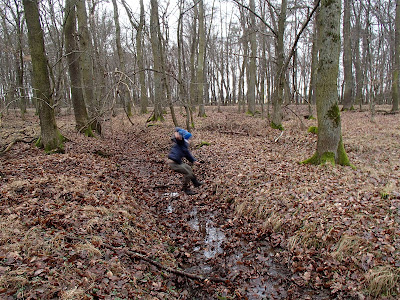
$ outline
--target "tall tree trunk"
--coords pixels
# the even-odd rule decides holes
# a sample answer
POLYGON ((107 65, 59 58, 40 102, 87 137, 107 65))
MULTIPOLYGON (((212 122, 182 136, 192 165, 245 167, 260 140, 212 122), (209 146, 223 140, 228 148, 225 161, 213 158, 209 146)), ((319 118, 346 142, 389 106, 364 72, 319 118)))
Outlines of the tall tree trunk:
POLYGON ((151 0, 150 28, 151 45, 153 53, 154 73, 153 75, 154 79, 154 109, 152 117, 149 119, 152 121, 157 121, 164 120, 162 108, 162 104, 165 98, 163 90, 163 84, 162 80, 163 76, 162 63, 161 56, 162 46, 160 42, 159 30, 160 26, 159 22, 158 5, 158 0, 151 0))
MULTIPOLYGON (((190 79, 191 77, 190 86, 190 97, 189 101, 190 109, 193 110, 196 103, 197 98, 196 93, 197 95, 197 89, 196 84, 197 80, 196 75, 196 51, 198 47, 198 35, 197 28, 198 12, 198 8, 196 4, 193 9, 194 13, 193 19, 193 23, 191 26, 192 30, 190 57, 190 79)), ((195 3, 198 1, 194 1, 195 3)))
MULTIPOLYGON (((247 99, 248 103, 248 112, 250 115, 254 115, 256 111, 255 103, 256 87, 256 81, 257 75, 256 66, 257 48, 256 25, 254 13, 251 13, 250 14, 250 46, 251 56, 249 60, 248 79, 247 99)), ((255 10, 255 0, 250 0, 250 9, 254 12, 255 10)))
POLYGON ((38 147, 42 147, 47 151, 59 151, 63 152, 63 143, 64 139, 57 127, 54 114, 53 100, 49 77, 48 67, 45 52, 43 33, 40 22, 40 18, 37 0, 23 0, 23 2, 25 17, 28 30, 28 37, 29 47, 32 59, 33 77, 33 82, 34 94, 37 100, 39 114, 41 133, 40 137, 37 143, 38 147))
POLYGON ((332 164, 349 165, 349 160, 345 151, 342 139, 340 111, 338 104, 338 88, 337 83, 339 68, 339 60, 341 44, 340 35, 340 22, 341 0, 322 0, 318 25, 319 29, 319 43, 320 47, 319 54, 319 65, 316 93, 318 126, 318 133, 317 150, 313 157, 303 162, 304 163, 323 164, 328 163, 332 164))
POLYGON ((119 62, 119 68, 121 72, 121 83, 119 89, 119 96, 122 100, 122 105, 123 103, 125 109, 128 116, 132 116, 132 103, 130 94, 128 86, 128 80, 125 78, 127 77, 125 65, 125 60, 123 50, 121 43, 121 30, 119 22, 119 16, 117 2, 116 0, 112 0, 114 11, 115 34, 116 46, 119 62))
POLYGON ((205 28, 205 24, 204 7, 203 0, 199 0, 198 2, 199 10, 198 8, 199 13, 198 15, 199 19, 198 26, 198 49, 197 72, 197 76, 196 74, 197 82, 197 102, 199 106, 199 114, 198 112, 199 117, 204 117, 206 116, 204 104, 204 86, 205 86, 204 82, 205 76, 204 77, 205 59, 206 44, 205 28))
POLYGON ((353 87, 352 56, 351 37, 350 39, 351 29, 351 25, 350 21, 351 13, 351 0, 344 0, 344 6, 343 29, 343 56, 344 78, 344 87, 343 106, 342 110, 348 110, 353 109, 353 87))
POLYGON ((275 92, 273 98, 273 105, 272 124, 271 124, 273 128, 282 129, 282 120, 283 118, 282 113, 282 109, 285 80, 285 70, 283 70, 284 64, 284 37, 286 17, 287 5, 287 0, 282 0, 281 5, 281 9, 278 21, 278 29, 276 45, 276 52, 277 62, 276 69, 275 92))
POLYGON ((126 2, 127 1, 121 1, 128 15, 129 20, 131 24, 136 30, 136 52, 137 66, 139 70, 140 98, 139 96, 140 108, 140 113, 145 115, 148 111, 148 105, 149 101, 148 97, 148 93, 146 85, 145 59, 144 57, 143 40, 144 40, 143 35, 145 23, 144 7, 143 0, 140 0, 140 16, 139 23, 136 25, 133 20, 133 16, 132 12, 126 2))
POLYGON ((79 61, 77 40, 75 39, 76 33, 76 6, 73 4, 74 0, 66 0, 65 7, 65 17, 64 28, 65 46, 67 54, 68 68, 71 85, 71 98, 74 110, 74 114, 77 128, 79 132, 86 134, 88 136, 93 136, 93 134, 89 124, 88 115, 84 99, 82 88, 81 73, 79 61))
MULTIPOLYGON (((315 95, 316 91, 316 81, 318 62, 318 49, 319 51, 318 42, 318 19, 319 13, 317 10, 314 20, 313 35, 312 33, 313 38, 312 40, 313 42, 311 52, 311 63, 310 78, 310 82, 308 98, 309 116, 312 117, 313 115, 313 111, 312 106, 316 104, 316 99, 315 95)), ((314 0, 314 6, 318 1, 319 0, 314 0)))
POLYGON ((15 2, 16 8, 16 13, 12 15, 14 15, 14 19, 16 24, 17 40, 17 48, 15 52, 16 74, 16 81, 17 93, 19 97, 19 105, 21 113, 23 119, 26 112, 27 102, 26 95, 24 87, 24 71, 23 48, 23 25, 22 12, 19 7, 20 4, 17 2, 15 2))
POLYGON ((393 63, 392 78, 392 111, 395 112, 399 111, 399 84, 400 62, 400 0, 396 0, 396 5, 395 28, 395 47, 393 63))
POLYGON ((353 9, 355 16, 355 22, 354 55, 355 59, 354 63, 355 67, 355 76, 356 80, 355 89, 356 89, 355 94, 355 104, 359 106, 361 112, 362 107, 363 89, 363 73, 361 63, 360 43, 361 35, 361 3, 359 3, 360 8, 357 14, 354 1, 353 3, 353 9))
POLYGON ((81 72, 82 76, 83 92, 88 110, 90 121, 91 128, 95 130, 97 133, 101 134, 101 125, 99 121, 99 117, 100 113, 97 108, 97 102, 95 98, 94 87, 94 81, 93 64, 91 56, 93 48, 88 28, 88 21, 85 0, 77 0, 76 5, 77 10, 78 28, 80 49, 81 53, 80 58, 81 72))
POLYGON ((137 55, 137 59, 138 67, 140 71, 139 75, 140 89, 141 90, 140 97, 140 101, 141 113, 143 114, 147 113, 148 99, 146 84, 145 78, 144 65, 143 41, 143 31, 145 22, 144 7, 143 0, 140 0, 140 19, 137 31, 136 39, 137 55))

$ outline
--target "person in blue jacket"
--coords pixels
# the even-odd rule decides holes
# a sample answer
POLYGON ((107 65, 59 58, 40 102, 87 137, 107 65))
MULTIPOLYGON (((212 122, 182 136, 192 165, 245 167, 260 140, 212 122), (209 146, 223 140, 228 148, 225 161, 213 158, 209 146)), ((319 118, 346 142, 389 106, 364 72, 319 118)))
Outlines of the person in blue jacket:
POLYGON ((190 182, 193 182, 194 187, 198 187, 204 183, 198 181, 194 174, 192 169, 189 165, 182 161, 183 157, 187 159, 189 163, 194 164, 200 164, 192 155, 189 149, 189 140, 193 135, 189 132, 176 126, 172 140, 174 144, 169 153, 168 158, 168 163, 171 169, 179 173, 183 174, 183 186, 182 190, 188 195, 192 195, 197 194, 190 189, 190 182))

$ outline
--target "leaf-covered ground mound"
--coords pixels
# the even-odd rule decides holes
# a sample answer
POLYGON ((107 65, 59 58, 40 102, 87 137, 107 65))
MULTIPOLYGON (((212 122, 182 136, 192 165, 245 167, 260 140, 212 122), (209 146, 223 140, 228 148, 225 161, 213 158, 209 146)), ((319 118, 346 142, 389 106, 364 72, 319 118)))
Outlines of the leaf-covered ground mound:
MULTIPOLYGON (((204 183, 193 197, 181 193, 180 175, 173 173, 166 164, 166 156, 171 146, 170 138, 174 128, 168 114, 166 122, 144 126, 148 116, 135 116, 131 118, 133 125, 122 115, 104 120, 104 135, 97 138, 87 138, 74 132, 73 116, 57 117, 59 128, 68 139, 65 154, 46 154, 27 141, 39 133, 37 118, 31 114, 23 121, 13 113, 3 117, 0 132, 2 150, 14 140, 19 141, 0 157, 0 297, 6 299, 221 299, 343 299, 396 298, 399 293, 400 268, 399 253, 399 215, 400 207, 399 164, 400 126, 397 115, 377 114, 373 123, 368 112, 342 112, 343 141, 351 162, 357 168, 302 165, 298 163, 314 154, 317 136, 306 130, 317 122, 303 118, 308 109, 301 107, 290 107, 282 132, 269 128, 267 120, 236 113, 236 108, 226 108, 219 114, 214 107, 207 110, 207 118, 196 119, 191 151, 203 164, 194 170, 204 183)), ((178 119, 184 125, 184 115, 178 109, 178 119)))

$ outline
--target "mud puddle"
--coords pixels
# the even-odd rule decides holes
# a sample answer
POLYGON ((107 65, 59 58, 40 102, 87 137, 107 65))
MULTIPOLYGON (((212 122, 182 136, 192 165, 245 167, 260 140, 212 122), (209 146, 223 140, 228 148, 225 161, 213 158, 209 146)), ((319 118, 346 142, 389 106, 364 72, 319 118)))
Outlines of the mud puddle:
MULTIPOLYGON (((253 250, 254 244, 243 241, 233 250, 226 251, 225 247, 229 240, 230 233, 225 229, 218 225, 216 213, 208 211, 208 207, 194 206, 187 216, 187 223, 191 229, 198 233, 201 239, 192 246, 191 250, 195 263, 185 269, 186 272, 210 276, 223 277, 234 284, 240 285, 247 299, 287 299, 287 295, 286 286, 283 281, 283 278, 287 278, 289 272, 284 268, 274 263, 273 259, 276 252, 266 243, 258 245, 256 254, 253 250)), ((174 201, 171 201, 164 211, 168 214, 178 213, 174 207, 174 201)))

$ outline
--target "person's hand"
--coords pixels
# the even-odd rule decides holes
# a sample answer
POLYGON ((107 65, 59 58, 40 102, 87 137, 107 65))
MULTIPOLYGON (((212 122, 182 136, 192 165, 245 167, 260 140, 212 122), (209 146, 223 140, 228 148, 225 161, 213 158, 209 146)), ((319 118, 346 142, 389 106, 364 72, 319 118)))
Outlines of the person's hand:
POLYGON ((198 161, 194 161, 194 164, 198 165, 202 164, 198 161))
POLYGON ((182 138, 182 137, 178 132, 174 132, 174 135, 177 140, 181 140, 182 138))

